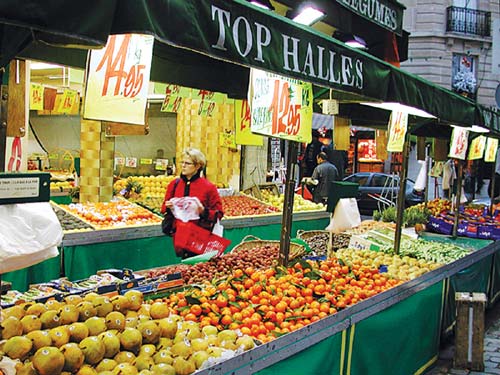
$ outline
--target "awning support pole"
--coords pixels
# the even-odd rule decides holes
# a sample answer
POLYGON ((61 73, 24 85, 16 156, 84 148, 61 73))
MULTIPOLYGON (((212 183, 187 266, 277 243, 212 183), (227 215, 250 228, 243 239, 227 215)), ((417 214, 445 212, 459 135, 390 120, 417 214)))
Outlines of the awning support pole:
POLYGON ((452 233, 452 237, 455 238, 457 237, 457 233, 459 218, 459 209, 461 198, 462 184, 463 166, 462 161, 458 161, 457 180, 457 190, 455 196, 455 212, 454 223, 452 233))
POLYGON ((290 237, 292 224, 292 220, 294 197, 294 192, 296 183, 295 168, 295 164, 297 160, 298 143, 293 141, 286 141, 288 147, 287 160, 286 177, 283 208, 282 224, 280 240, 280 247, 279 264, 286 267, 288 264, 289 259, 290 237))
POLYGON ((395 235, 394 246, 394 250, 395 254, 399 254, 400 247, 401 241, 401 235, 403 224, 403 213, 405 206, 405 197, 407 174, 409 154, 409 136, 407 131, 405 138, 402 155, 402 164, 400 174, 400 182, 397 203, 396 222, 395 235))
MULTIPOLYGON (((494 164, 492 171, 490 186, 491 188, 491 192, 489 192, 490 196, 490 214, 493 215, 494 213, 493 211, 495 194, 494 193, 495 191, 496 169, 494 164)), ((496 157, 500 157, 500 154, 499 156, 496 157)))

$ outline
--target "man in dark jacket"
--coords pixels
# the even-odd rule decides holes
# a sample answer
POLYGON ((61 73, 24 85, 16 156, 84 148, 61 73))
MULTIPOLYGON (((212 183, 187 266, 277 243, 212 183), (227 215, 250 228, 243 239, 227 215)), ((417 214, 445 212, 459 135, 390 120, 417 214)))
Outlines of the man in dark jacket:
POLYGON ((317 157, 317 161, 318 165, 314 170, 311 178, 306 180, 306 183, 309 185, 314 186, 313 191, 313 201, 317 203, 326 203, 328 199, 328 193, 331 186, 334 181, 338 180, 339 175, 336 167, 328 161, 328 158, 325 152, 320 152, 317 157))

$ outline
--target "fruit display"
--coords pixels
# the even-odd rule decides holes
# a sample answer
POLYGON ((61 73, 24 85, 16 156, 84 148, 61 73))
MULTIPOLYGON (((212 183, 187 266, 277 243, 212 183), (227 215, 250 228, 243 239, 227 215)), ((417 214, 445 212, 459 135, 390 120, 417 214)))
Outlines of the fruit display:
POLYGON ((449 243, 420 240, 406 241, 401 245, 399 253, 402 256, 409 256, 413 258, 420 259, 441 264, 447 264, 462 258, 470 253, 470 249, 463 248, 449 243))
POLYGON ((64 232, 68 233, 69 232, 87 231, 95 229, 90 225, 76 217, 67 212, 62 209, 52 205, 52 207, 59 221, 64 232))
POLYGON ((144 208, 122 199, 118 199, 109 202, 87 203, 74 203, 67 205, 58 205, 63 209, 69 212, 97 229, 106 229, 123 227, 127 226, 148 225, 152 225, 161 223, 161 218, 144 208))
POLYGON ((426 206, 425 203, 421 203, 415 206, 421 208, 425 207, 429 210, 431 215, 437 215, 443 212, 447 212, 451 210, 452 208, 452 203, 450 200, 444 199, 436 198, 427 202, 426 206))
POLYGON ((72 188, 74 187, 74 181, 51 181, 50 184, 50 190, 53 191, 61 192, 62 191, 68 191, 72 188))
POLYGON ((54 375, 62 373, 95 374, 100 373, 129 374, 133 375, 145 370, 154 374, 189 374, 253 348, 256 344, 250 336, 231 330, 219 330, 216 326, 195 322, 173 313, 165 303, 153 301, 145 302, 143 294, 137 291, 129 291, 124 294, 110 298, 93 293, 82 296, 73 295, 60 302, 53 300, 43 303, 28 302, 2 310, 0 339, 4 340, 2 351, 9 359, 17 360, 16 372, 20 374, 54 375))
MULTIPOLYGON (((302 196, 298 194, 294 194, 293 212, 298 212, 316 210, 325 210, 325 206, 320 203, 315 203, 302 197, 302 196)), ((271 205, 281 211, 283 210, 284 202, 284 194, 277 195, 269 189, 261 189, 261 199, 266 203, 271 205)))
POLYGON ((401 257, 395 254, 390 254, 368 250, 346 248, 337 251, 336 256, 347 264, 358 264, 382 270, 382 272, 386 272, 388 276, 405 281, 411 280, 424 274, 441 266, 441 264, 421 259, 417 259, 406 256, 401 257))
MULTIPOLYGON (((403 227, 412 227, 418 224, 425 224, 428 220, 431 213, 424 205, 420 204, 406 208, 403 212, 403 222, 402 220, 403 227)), ((397 210, 395 206, 391 206, 381 211, 375 211, 373 216, 374 220, 380 220, 384 222, 396 222, 397 210)))
POLYGON ((161 208, 164 200, 164 196, 160 197, 152 197, 143 195, 133 198, 129 198, 130 201, 137 204, 142 206, 151 211, 159 215, 161 214, 161 208))
POLYGON ((236 196, 229 196, 221 197, 224 214, 225 217, 233 217, 248 216, 263 215, 270 214, 278 212, 278 209, 272 206, 266 204, 254 198, 244 195, 238 195, 236 196))
POLYGON ((385 222, 373 220, 363 220, 360 225, 354 228, 348 230, 343 233, 352 234, 362 234, 374 229, 381 229, 388 228, 395 229, 396 225, 394 222, 385 222))
POLYGON ((170 176, 160 175, 156 176, 152 175, 153 176, 131 176, 125 179, 120 179, 115 182, 113 186, 115 193, 126 197, 126 198, 151 197, 163 198, 165 195, 166 189, 169 183, 177 177, 175 176, 170 176))

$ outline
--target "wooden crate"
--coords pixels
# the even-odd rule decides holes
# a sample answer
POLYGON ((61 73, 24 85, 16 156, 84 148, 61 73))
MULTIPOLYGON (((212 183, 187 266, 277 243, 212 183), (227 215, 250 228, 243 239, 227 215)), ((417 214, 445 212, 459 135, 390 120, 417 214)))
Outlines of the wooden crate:
POLYGON ((455 343, 455 350, 453 362, 454 367, 464 369, 469 369, 475 371, 484 371, 484 360, 483 356, 484 342, 484 315, 487 299, 484 293, 457 292, 455 296, 457 316, 456 320, 455 343))

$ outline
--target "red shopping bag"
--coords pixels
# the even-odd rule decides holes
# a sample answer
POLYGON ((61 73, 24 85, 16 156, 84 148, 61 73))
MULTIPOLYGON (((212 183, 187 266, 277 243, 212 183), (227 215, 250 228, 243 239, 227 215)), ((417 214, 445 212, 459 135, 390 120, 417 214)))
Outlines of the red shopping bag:
POLYGON ((203 254, 209 252, 217 252, 217 256, 221 255, 229 245, 231 241, 225 238, 218 236, 207 230, 191 222, 186 222, 178 221, 176 224, 176 232, 174 238, 174 247, 188 250, 196 254, 203 254))

